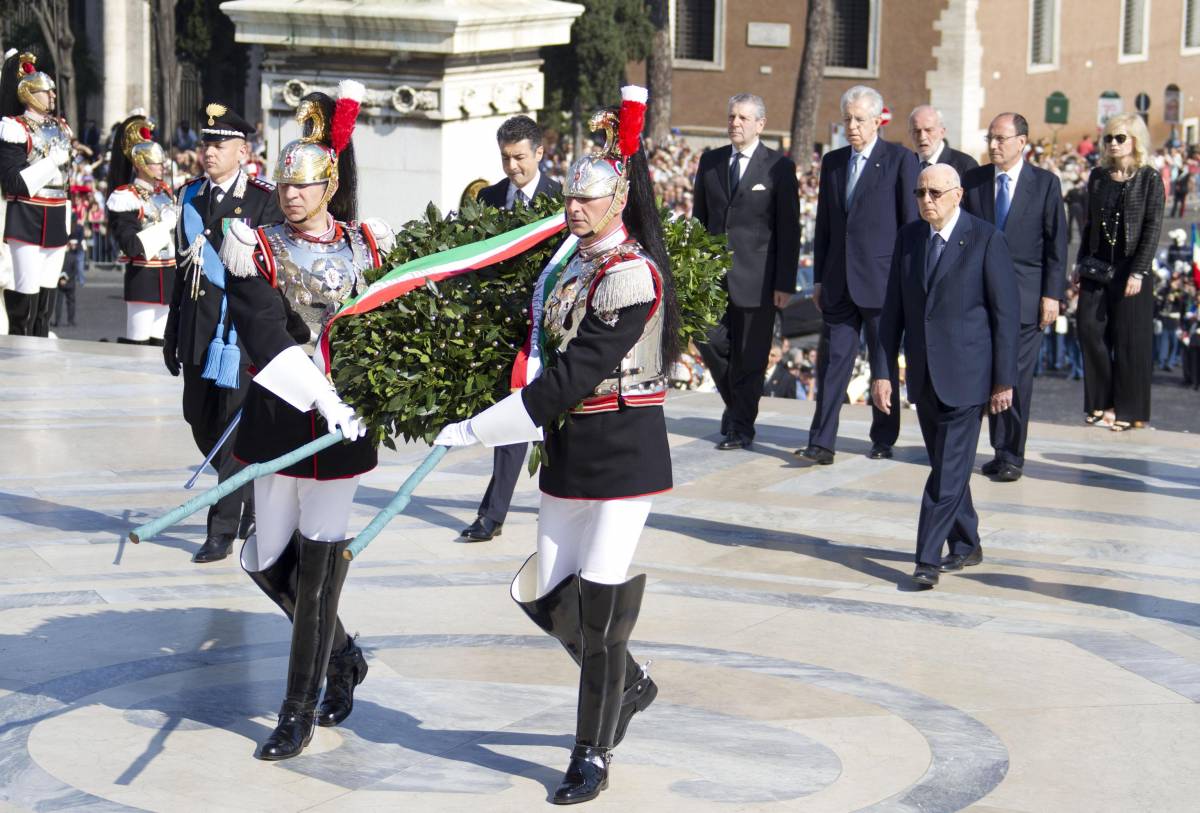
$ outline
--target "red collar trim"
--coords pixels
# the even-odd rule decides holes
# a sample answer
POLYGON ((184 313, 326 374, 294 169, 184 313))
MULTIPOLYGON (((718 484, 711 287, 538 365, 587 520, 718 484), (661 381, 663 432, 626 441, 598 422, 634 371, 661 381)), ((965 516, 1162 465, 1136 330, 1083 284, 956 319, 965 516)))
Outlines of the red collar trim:
POLYGON ((312 243, 325 244, 336 242, 342 239, 343 235, 343 231, 341 223, 331 218, 333 224, 331 228, 321 235, 315 236, 298 229, 288 221, 287 225, 293 237, 312 243))

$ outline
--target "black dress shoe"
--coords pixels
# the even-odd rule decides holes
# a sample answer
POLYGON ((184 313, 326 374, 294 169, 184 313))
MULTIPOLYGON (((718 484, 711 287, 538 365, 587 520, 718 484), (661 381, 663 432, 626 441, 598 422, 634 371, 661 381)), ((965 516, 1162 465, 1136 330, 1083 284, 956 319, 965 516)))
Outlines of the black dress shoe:
POLYGON ((892 459, 894 456, 892 447, 888 445, 875 443, 868 454, 869 459, 892 459))
POLYGON ((551 800, 554 804, 561 805, 574 804, 589 801, 597 797, 608 785, 608 749, 577 744, 572 752, 570 764, 564 777, 551 800))
POLYGON ((192 561, 196 563, 208 563, 218 561, 227 557, 231 553, 233 542, 233 536, 226 534, 215 534, 209 536, 198 551, 194 555, 192 561))
POLYGON ((939 571, 937 566, 921 564, 916 566, 912 578, 916 584, 927 587, 931 587, 937 584, 939 580, 939 571))
POLYGON ((981 473, 987 476, 993 476, 997 474, 1003 464, 998 458, 994 458, 994 459, 984 464, 981 468, 981 473))
POLYGON ((811 445, 793 452, 797 456, 811 461, 818 465, 831 465, 834 461, 834 452, 822 447, 811 445))
POLYGON ((752 444, 752 440, 736 432, 729 432, 722 441, 716 444, 715 449, 722 450, 749 449, 752 444))
POLYGON ((983 560, 981 544, 976 546, 969 554, 953 554, 943 557, 940 567, 940 572, 953 572, 961 570, 967 566, 974 566, 980 564, 983 560))
POLYGON ((1014 482, 1020 479, 1023 473, 1022 469, 1010 463, 1002 463, 997 470, 994 476, 997 481, 1004 482, 1014 482))
POLYGON ((467 528, 461 532, 461 537, 465 538, 472 541, 487 541, 492 539, 496 536, 501 535, 503 523, 499 523, 484 516, 478 516, 476 520, 467 528))

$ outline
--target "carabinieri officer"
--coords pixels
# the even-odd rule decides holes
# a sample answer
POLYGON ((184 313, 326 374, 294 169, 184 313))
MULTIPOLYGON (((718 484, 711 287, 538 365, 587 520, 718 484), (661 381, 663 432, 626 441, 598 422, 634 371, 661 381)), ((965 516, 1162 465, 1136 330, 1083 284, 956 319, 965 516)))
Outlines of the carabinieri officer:
MULTIPOLYGON (((175 243, 178 273, 164 335, 164 361, 171 375, 184 375, 183 411, 201 455, 208 455, 241 407, 250 383, 246 354, 241 352, 225 294, 225 268, 219 257, 224 235, 232 220, 255 226, 279 223, 283 218, 272 184, 250 177, 241 167, 250 158, 246 139, 255 129, 224 104, 210 103, 205 108, 200 151, 205 173, 187 182, 176 192, 181 208, 175 243)), ((229 555, 235 537, 245 538, 251 533, 254 514, 252 489, 248 485, 219 500, 208 512, 206 540, 192 559, 199 563, 217 561, 229 555)), ((222 482, 242 468, 232 455, 236 432, 220 448, 212 463, 222 482)))

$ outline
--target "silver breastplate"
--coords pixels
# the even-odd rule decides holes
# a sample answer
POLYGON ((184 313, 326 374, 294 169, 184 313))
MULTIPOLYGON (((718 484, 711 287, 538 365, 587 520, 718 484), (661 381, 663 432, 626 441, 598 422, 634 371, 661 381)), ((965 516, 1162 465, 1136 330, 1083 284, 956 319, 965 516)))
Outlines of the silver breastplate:
POLYGON ((330 242, 317 242, 301 238, 285 223, 264 228, 263 233, 275 259, 277 285, 293 308, 304 320, 314 334, 318 334, 328 320, 344 302, 365 289, 365 271, 373 267, 372 255, 357 225, 342 224, 341 238, 330 242))
MULTIPOLYGON (((152 192, 139 188, 138 193, 142 201, 143 223, 143 228, 159 223, 162 219, 164 212, 175 204, 171 191, 165 188, 160 188, 152 192)), ((161 260, 174 259, 175 253, 173 244, 169 244, 159 251, 155 258, 161 260)))
MULTIPOLYGON (((636 242, 627 242, 584 260, 577 254, 572 260, 547 299, 544 310, 543 325, 548 337, 556 343, 558 352, 566 352, 587 312, 589 295, 600 269, 613 260, 615 255, 635 255, 653 268, 653 262, 636 242)), ((646 322, 639 340, 622 359, 618 367, 596 387, 588 398, 600 398, 609 396, 647 395, 666 391, 667 380, 662 364, 663 317, 661 307, 656 307, 646 322)), ((615 314, 596 313, 602 319, 615 318, 615 314)))
MULTIPOLYGON (((57 117, 47 117, 42 122, 35 121, 27 115, 21 117, 30 135, 30 149, 28 159, 31 164, 48 156, 53 147, 61 147, 71 154, 71 137, 70 132, 57 117)), ((60 178, 43 187, 38 194, 39 197, 66 197, 66 188, 69 176, 70 159, 60 166, 60 178)))

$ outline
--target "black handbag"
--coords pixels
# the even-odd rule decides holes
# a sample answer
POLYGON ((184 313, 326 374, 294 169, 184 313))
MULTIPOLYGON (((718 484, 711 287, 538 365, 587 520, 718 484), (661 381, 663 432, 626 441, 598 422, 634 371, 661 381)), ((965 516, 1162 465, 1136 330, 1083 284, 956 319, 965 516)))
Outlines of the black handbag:
POLYGON ((1108 284, 1113 280, 1116 274, 1116 265, 1093 256, 1088 256, 1081 259, 1077 264, 1077 270, 1081 278, 1087 279, 1102 284, 1108 284))

